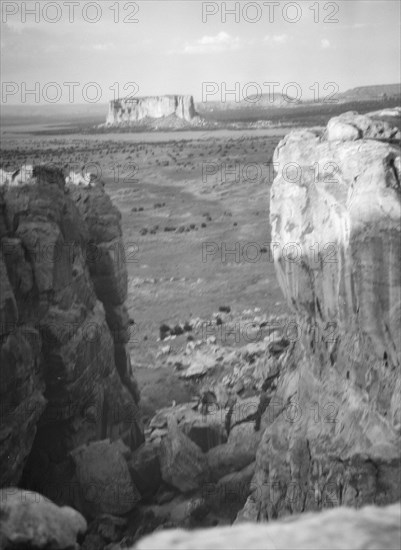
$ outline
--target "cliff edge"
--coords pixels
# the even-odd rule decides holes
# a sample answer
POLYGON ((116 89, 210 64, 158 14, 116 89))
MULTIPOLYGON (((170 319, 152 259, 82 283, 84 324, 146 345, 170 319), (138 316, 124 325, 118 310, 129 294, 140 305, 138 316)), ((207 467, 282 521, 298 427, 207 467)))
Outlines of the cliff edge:
POLYGON ((401 262, 399 253, 401 205, 399 131, 386 123, 352 112, 330 120, 323 136, 310 131, 295 131, 286 136, 278 145, 274 157, 277 174, 272 187, 270 216, 276 273, 282 289, 297 318, 296 336, 282 363, 277 392, 262 420, 265 430, 257 453, 253 495, 248 500, 243 516, 261 520, 271 519, 294 513, 342 505, 357 507, 367 503, 384 504, 395 502, 400 495, 400 445, 401 423, 400 391, 401 313, 401 262))
POLYGON ((129 335, 129 320, 124 304, 127 293, 127 277, 119 214, 100 184, 86 188, 66 185, 62 172, 37 166, 25 185, 0 187, 0 276, 2 288, 0 303, 1 412, 0 421, 1 462, 0 487, 19 485, 36 490, 60 503, 75 503, 75 496, 70 494, 74 471, 71 454, 74 449, 97 440, 122 440, 129 449, 136 449, 143 440, 138 404, 139 394, 126 348, 129 335))

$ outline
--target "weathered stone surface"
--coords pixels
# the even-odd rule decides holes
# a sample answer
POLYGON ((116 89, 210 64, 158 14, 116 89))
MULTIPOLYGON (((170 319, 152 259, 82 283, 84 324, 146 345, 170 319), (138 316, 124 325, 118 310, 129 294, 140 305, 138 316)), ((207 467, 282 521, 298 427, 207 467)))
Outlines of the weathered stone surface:
POLYGON ((284 406, 275 413, 270 404, 262 420, 264 433, 257 452, 255 477, 255 519, 269 519, 303 511, 343 505, 360 506, 367 503, 387 504, 398 500, 400 490, 400 446, 401 410, 399 405, 401 332, 401 261, 399 251, 401 202, 399 168, 400 148, 373 139, 337 142, 323 140, 312 132, 296 131, 285 137, 276 149, 277 175, 271 190, 271 219, 276 271, 282 289, 298 319, 300 337, 281 362, 276 398, 284 406), (296 167, 297 175, 285 172, 289 162, 296 167), (292 257, 288 253, 288 243, 294 243, 292 257))
POLYGON ((234 427, 229 436, 227 443, 212 448, 207 454, 210 471, 211 481, 217 481, 227 475, 241 470, 251 463, 255 461, 256 452, 262 436, 260 431, 255 432, 253 423, 243 423, 234 427))
POLYGON ((0 352, 0 363, 1 367, 0 386, 1 415, 0 420, 0 462, 2 466, 0 470, 0 486, 8 486, 21 477, 22 470, 30 452, 37 430, 37 423, 46 406, 43 377, 40 367, 40 337, 38 332, 28 327, 22 327, 3 337, 0 352))
POLYGON ((0 334, 3 335, 12 330, 18 321, 18 311, 15 299, 9 280, 5 263, 3 259, 2 251, 0 251, 0 274, 2 285, 2 290, 0 296, 0 334))
POLYGON ((146 442, 135 451, 132 454, 128 462, 128 465, 132 480, 143 498, 147 499, 155 495, 159 488, 162 481, 160 465, 159 452, 157 446, 151 443, 146 442))
POLYGON ((187 379, 201 377, 203 376, 216 367, 216 362, 215 358, 207 355, 198 350, 197 350, 191 359, 191 363, 188 369, 180 373, 180 377, 187 379))
POLYGON ((90 189, 72 185, 69 188, 75 203, 88 229, 90 244, 86 248, 87 262, 97 297, 104 305, 108 327, 112 335, 114 343, 114 360, 120 377, 124 384, 128 388, 136 403, 139 403, 139 391, 133 373, 129 354, 126 345, 131 340, 132 331, 129 317, 124 302, 127 296, 127 264, 130 260, 130 256, 126 254, 120 226, 121 214, 113 204, 101 185, 96 185, 90 189))
POLYGON ((10 487, 0 490, 0 548, 5 549, 20 548, 66 550, 73 550, 78 548, 77 539, 79 535, 83 535, 87 529, 86 521, 80 513, 68 507, 59 507, 39 494, 10 487))
POLYGON ((146 118, 161 118, 173 115, 190 122, 196 113, 192 96, 167 95, 161 96, 121 99, 111 101, 109 105, 109 110, 106 122, 107 125, 111 125, 125 123, 134 123, 142 120, 146 118))
POLYGON ((76 508, 82 511, 86 517, 94 517, 101 514, 123 515, 133 509, 140 499, 139 493, 132 481, 125 456, 128 456, 129 450, 120 440, 112 442, 104 440, 91 443, 76 449, 71 453, 76 469, 75 475, 78 482, 79 499, 74 503, 76 508))
POLYGON ((188 438, 180 429, 175 418, 171 417, 168 421, 168 434, 162 439, 160 447, 160 458, 162 477, 165 482, 177 488, 184 493, 197 489, 207 482, 209 478, 208 462, 206 456, 199 447, 188 438))
POLYGON ((125 347, 126 336, 117 355, 114 344, 128 324, 123 305, 126 295, 126 266, 123 260, 107 264, 111 287, 119 289, 117 306, 95 291, 96 283, 93 268, 93 248, 98 241, 107 246, 121 239, 120 216, 100 184, 86 190, 66 188, 62 172, 36 166, 33 171, 34 184, 26 186, 4 186, 0 191, 0 275, 2 288, 0 306, 1 403, 0 434, 2 467, 0 477, 0 486, 14 485, 20 482, 62 503, 70 503, 72 471, 68 452, 87 442, 106 438, 117 439, 121 437, 133 450, 144 440, 138 406, 139 395, 125 347), (111 316, 120 319, 114 340, 104 310, 110 307, 111 316), (122 364, 115 366, 119 356, 122 364))
POLYGON ((231 503, 240 504, 244 505, 249 493, 250 485, 255 469, 255 462, 252 462, 240 471, 229 474, 220 479, 217 484, 216 487, 217 498, 221 505, 225 505, 231 503))
POLYGON ((251 487, 251 483, 255 470, 255 461, 247 465, 241 470, 226 475, 219 479, 217 483, 208 483, 202 489, 202 496, 214 512, 220 516, 225 516, 230 522, 234 521, 238 513, 244 506, 250 493, 251 487))
POLYGON ((376 120, 366 115, 359 115, 358 113, 350 111, 333 118, 329 121, 327 126, 326 137, 328 141, 352 141, 361 139, 399 140, 401 137, 401 133, 398 129, 387 122, 380 120, 376 120))
POLYGON ((80 550, 99 550, 103 548, 107 548, 107 550, 112 550, 113 546, 109 543, 114 543, 122 539, 127 526, 127 519, 122 517, 115 516, 108 514, 103 514, 96 517, 95 520, 90 523, 82 545, 81 545, 80 550))
POLYGON ((227 527, 219 527, 189 531, 179 530, 162 531, 144 538, 135 546, 135 550, 156 550, 162 548, 166 550, 183 550, 189 548, 196 550, 208 550, 212 548, 228 550, 244 549, 255 550, 297 550, 301 549, 316 550, 395 550, 399 548, 401 535, 400 528, 401 523, 400 504, 384 507, 368 506, 358 510, 343 508, 313 514, 309 513, 285 520, 272 522, 265 525, 257 525, 250 523, 227 527))

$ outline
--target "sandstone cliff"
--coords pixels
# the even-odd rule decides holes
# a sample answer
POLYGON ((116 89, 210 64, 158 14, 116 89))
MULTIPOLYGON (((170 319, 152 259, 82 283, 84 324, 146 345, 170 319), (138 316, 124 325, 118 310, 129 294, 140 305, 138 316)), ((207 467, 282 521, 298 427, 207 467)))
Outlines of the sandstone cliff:
POLYGON ((399 146, 381 141, 382 136, 389 139, 400 136, 386 126, 351 112, 330 121, 323 138, 310 131, 293 131, 279 143, 274 156, 277 173, 271 192, 271 222, 276 271, 282 289, 298 319, 298 335, 282 363, 277 392, 262 420, 265 431, 258 449, 252 495, 248 500, 242 517, 263 520, 303 511, 342 505, 358 506, 368 503, 386 504, 396 501, 400 493, 400 447, 401 413, 400 403, 401 297, 400 225, 401 203, 399 146))
POLYGON ((135 449, 143 439, 137 403, 139 396, 126 349, 129 325, 124 303, 127 293, 127 276, 123 250, 119 214, 100 184, 86 189, 74 186, 65 186, 63 173, 36 166, 30 183, 19 187, 7 186, 0 188, 0 276, 2 288, 0 299, 1 416, 0 421, 1 464, 0 487, 18 484, 35 489, 61 503, 75 502, 75 496, 70 495, 74 472, 70 452, 85 443, 97 440, 122 438, 128 447, 135 449))
POLYGON ((180 119, 190 122, 196 115, 193 98, 193 96, 167 95, 165 96, 143 97, 112 100, 109 104, 109 110, 106 121, 106 125, 113 125, 134 124, 146 119, 158 119, 173 115, 180 119))

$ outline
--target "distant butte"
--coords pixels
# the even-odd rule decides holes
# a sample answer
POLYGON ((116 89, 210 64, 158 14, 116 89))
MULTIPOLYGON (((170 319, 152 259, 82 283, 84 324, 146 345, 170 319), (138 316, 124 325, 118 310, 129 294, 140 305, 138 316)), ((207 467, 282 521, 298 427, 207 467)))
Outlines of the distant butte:
POLYGON ((106 126, 133 124, 137 123, 146 119, 159 119, 164 117, 173 116, 185 121, 190 122, 197 114, 194 104, 193 96, 189 95, 164 95, 160 96, 153 96, 119 99, 110 101, 109 106, 109 110, 106 121, 106 126))

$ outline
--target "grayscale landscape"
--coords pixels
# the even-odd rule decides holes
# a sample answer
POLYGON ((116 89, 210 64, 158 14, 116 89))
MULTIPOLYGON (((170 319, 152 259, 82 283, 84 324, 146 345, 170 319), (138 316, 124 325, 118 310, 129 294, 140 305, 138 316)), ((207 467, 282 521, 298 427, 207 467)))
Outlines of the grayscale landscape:
POLYGON ((190 1, 82 2, 42 2, 2 2, 2 71, 0 197, 0 549, 116 550, 125 549, 395 549, 400 547, 401 327, 401 99, 399 3, 390 1, 284 2, 216 2, 190 1))

